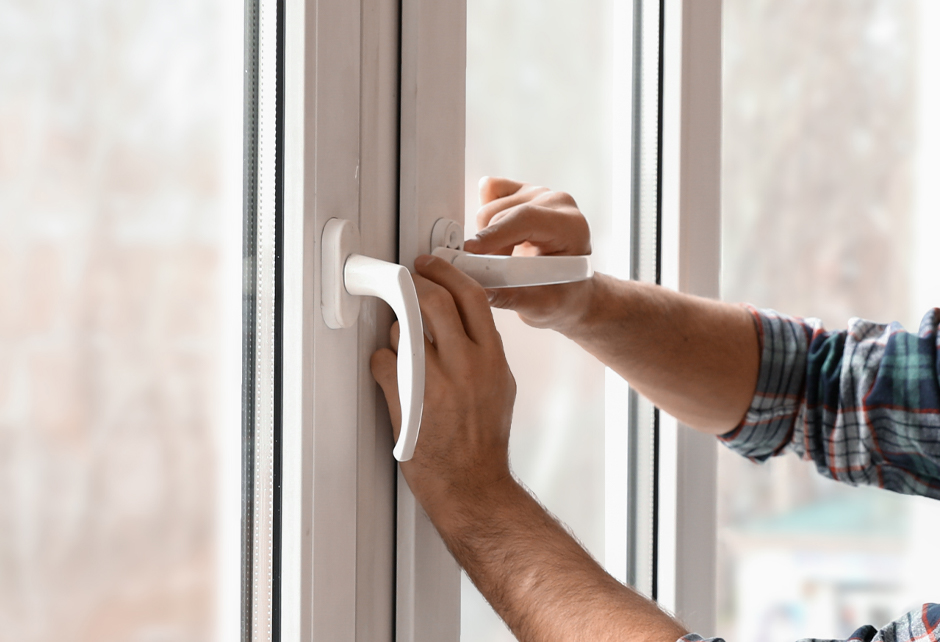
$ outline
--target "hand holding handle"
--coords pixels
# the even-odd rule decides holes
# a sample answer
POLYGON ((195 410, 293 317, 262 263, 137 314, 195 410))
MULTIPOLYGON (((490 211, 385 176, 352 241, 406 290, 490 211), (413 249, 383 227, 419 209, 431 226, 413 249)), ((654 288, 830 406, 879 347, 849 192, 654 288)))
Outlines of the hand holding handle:
MULTIPOLYGON (((397 367, 401 421, 401 430, 393 453, 397 460, 406 461, 412 458, 416 445, 422 416, 425 385, 425 356, 422 317, 412 277, 406 267, 359 255, 359 233, 351 221, 331 218, 323 229, 321 253, 321 298, 323 318, 328 326, 335 329, 353 326, 358 318, 360 296, 375 296, 387 302, 396 314, 400 327, 397 367)), ((590 258, 585 256, 543 257, 513 257, 469 254, 461 251, 463 230, 457 223, 441 218, 432 233, 433 254, 443 258, 487 288, 519 287, 573 282, 588 279, 593 275, 590 258)))
POLYGON ((446 260, 486 288, 499 288, 522 287, 576 282, 591 278, 594 273, 589 256, 548 256, 526 257, 471 254, 463 251, 463 228, 458 222, 442 218, 437 221, 432 229, 431 244, 432 254, 446 260))
POLYGON ((472 254, 459 250, 442 247, 433 250, 432 254, 446 260, 485 287, 489 289, 546 285, 575 282, 589 279, 594 275, 589 256, 568 256, 526 257, 472 254))
POLYGON ((400 333, 397 358, 397 368, 401 421, 401 431, 393 453, 398 461, 407 461, 413 456, 421 421, 425 383, 425 356, 422 317, 412 277, 407 269, 399 265, 359 255, 359 237, 355 225, 349 221, 334 218, 327 222, 322 235, 321 260, 321 306, 324 320, 330 328, 338 329, 354 325, 358 317, 360 296, 376 296, 391 306, 399 321, 400 333))
POLYGON ((418 300, 413 280, 408 270, 402 266, 352 253, 345 262, 344 277, 346 290, 353 295, 379 297, 391 306, 399 321, 400 334, 397 356, 397 368, 398 388, 401 413, 401 430, 393 454, 398 461, 407 461, 412 458, 418 437, 423 408, 423 401, 425 386, 425 355, 422 319, 418 300))

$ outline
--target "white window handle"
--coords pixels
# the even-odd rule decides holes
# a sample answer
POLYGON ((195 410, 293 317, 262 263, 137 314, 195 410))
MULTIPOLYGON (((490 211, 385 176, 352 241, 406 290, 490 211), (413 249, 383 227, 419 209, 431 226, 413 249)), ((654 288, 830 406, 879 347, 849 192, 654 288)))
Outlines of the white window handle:
POLYGON ((425 359, 423 325, 417 295, 410 272, 402 266, 357 254, 359 247, 359 234, 354 224, 349 221, 334 218, 327 222, 322 236, 321 257, 321 306, 325 322, 332 329, 351 327, 357 321, 361 296, 372 296, 380 298, 390 305, 398 318, 400 330, 397 361, 399 397, 401 412, 401 430, 393 453, 398 462, 412 459, 418 437, 422 414, 425 385, 425 359))
MULTIPOLYGON (((358 254, 360 244, 358 231, 352 222, 335 218, 328 221, 323 231, 321 250, 321 307, 324 320, 328 327, 335 329, 351 327, 358 319, 361 295, 378 297, 390 305, 398 318, 400 329, 397 363, 399 398, 402 416, 401 429, 393 454, 398 461, 407 461, 412 458, 417 442, 423 409, 425 385, 425 358, 423 324, 417 296, 411 274, 405 267, 358 254)), ((512 257, 468 254, 459 249, 463 244, 463 229, 458 223, 441 218, 434 226, 431 245, 434 255, 444 258, 487 288, 516 287, 574 282, 591 278, 593 271, 589 257, 512 257)))
POLYGON ((582 281, 593 277, 593 268, 589 256, 564 256, 526 257, 472 254, 462 251, 463 241, 463 229, 458 223, 445 219, 439 219, 432 230, 432 254, 446 260, 486 288, 506 288, 556 284, 582 281))

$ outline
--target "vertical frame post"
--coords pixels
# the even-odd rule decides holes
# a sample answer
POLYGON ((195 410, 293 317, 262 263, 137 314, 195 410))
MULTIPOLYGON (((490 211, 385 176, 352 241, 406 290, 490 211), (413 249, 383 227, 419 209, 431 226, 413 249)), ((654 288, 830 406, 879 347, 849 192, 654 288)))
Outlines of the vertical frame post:
MULTIPOLYGON (((681 292, 713 298, 719 297, 720 247, 721 44, 722 0, 668 0, 664 1, 662 149, 662 285, 681 292)), ((707 636, 713 632, 715 621, 716 472, 717 446, 715 439, 678 424, 675 419, 661 412, 660 429, 659 523, 657 573, 659 602, 693 630, 707 636)))
MULTIPOLYGON (((431 229, 436 219, 443 217, 463 223, 466 110, 466 0, 443 2, 436 0, 402 0, 400 218, 399 263, 410 267, 417 256, 430 250, 431 229)), ((400 642, 458 642, 460 630, 460 570, 400 474, 398 487, 397 600, 396 639, 400 642)))
POLYGON ((286 6, 284 23, 283 170, 284 177, 283 440, 280 639, 292 641, 392 641, 394 624, 395 472, 390 424, 368 363, 377 345, 386 345, 392 313, 382 304, 370 299, 362 302, 358 325, 338 330, 327 328, 321 312, 320 254, 322 229, 331 217, 354 221, 360 232, 363 252, 379 260, 394 261, 397 247, 399 10, 397 0, 282 0, 286 6))
MULTIPOLYGON (((629 203, 630 213, 628 229, 619 232, 618 238, 629 238, 628 265, 624 266, 631 280, 659 284, 661 260, 660 230, 661 226, 660 196, 661 190, 661 114, 662 0, 634 0, 631 9, 632 32, 630 57, 632 65, 631 98, 631 143, 629 147, 629 203)), ((608 408, 615 404, 626 406, 627 428, 624 447, 625 462, 611 461, 617 453, 608 453, 606 466, 622 466, 625 471, 625 540, 608 543, 608 548, 623 545, 626 565, 622 572, 624 581, 641 593, 655 600, 657 596, 657 498, 658 492, 657 431, 659 412, 649 400, 629 388, 624 404, 623 385, 611 386, 608 374, 608 408)), ((617 537, 612 528, 607 535, 617 537)))
POLYGON ((242 521, 242 609, 241 639, 245 642, 268 642, 272 640, 276 605, 277 543, 276 439, 277 423, 275 415, 278 407, 276 395, 277 361, 276 356, 277 326, 276 322, 277 284, 276 232, 278 215, 276 162, 278 65, 278 0, 248 0, 246 4, 244 202, 243 304, 242 521))

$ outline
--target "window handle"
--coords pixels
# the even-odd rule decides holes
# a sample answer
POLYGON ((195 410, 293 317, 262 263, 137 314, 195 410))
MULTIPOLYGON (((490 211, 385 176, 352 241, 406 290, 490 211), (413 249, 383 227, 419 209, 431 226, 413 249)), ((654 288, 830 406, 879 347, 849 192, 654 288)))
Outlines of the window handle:
POLYGON ((423 324, 418 299, 411 274, 405 267, 358 254, 359 246, 359 235, 355 225, 350 221, 334 218, 327 222, 322 235, 321 258, 321 307, 324 320, 329 327, 335 329, 350 327, 357 322, 361 296, 374 296, 388 303, 398 318, 400 329, 397 362, 399 397, 401 412, 401 429, 393 454, 398 461, 407 461, 412 458, 418 437, 422 414, 425 385, 425 358, 423 324))
POLYGON ((463 229, 458 223, 445 219, 439 219, 432 232, 432 254, 446 260, 486 288, 506 288, 556 284, 582 281, 593 277, 593 268, 589 256, 551 256, 527 257, 471 254, 463 251, 463 229))

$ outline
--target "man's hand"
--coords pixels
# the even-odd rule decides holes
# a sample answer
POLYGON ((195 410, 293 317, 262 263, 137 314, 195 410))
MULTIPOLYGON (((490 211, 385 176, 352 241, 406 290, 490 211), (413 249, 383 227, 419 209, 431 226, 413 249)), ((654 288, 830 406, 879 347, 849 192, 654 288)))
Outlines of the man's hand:
MULTIPOLYGON (((677 293, 651 284, 619 280, 597 272, 591 279, 578 283, 489 291, 492 306, 513 309, 530 325, 558 330, 626 379, 632 387, 681 421, 706 433, 723 434, 739 424, 749 406, 757 380, 759 341, 751 314, 742 307, 677 293)), ((541 255, 573 255, 590 253, 590 230, 574 200, 569 195, 501 178, 484 178, 480 184, 479 235, 465 244, 466 250, 477 253, 541 255)))
MULTIPOLYGON (((425 339, 426 361, 425 403, 418 443, 413 459, 400 465, 410 487, 433 520, 441 527, 456 513, 475 509, 469 503, 482 499, 503 483, 512 482, 508 458, 508 442, 515 392, 515 383, 505 358, 500 336, 497 332, 485 293, 477 283, 445 261, 424 255, 416 260, 415 284, 426 328, 434 342, 425 339)), ((397 437, 401 414, 398 397, 395 353, 385 348, 372 355, 372 370, 387 399, 397 437)), ((398 323, 392 330, 392 346, 398 348, 398 323)))
MULTIPOLYGON (((532 256, 586 255, 591 253, 590 227, 571 195, 502 178, 483 178, 480 183, 481 207, 477 214, 478 235, 465 243, 465 250, 475 253, 532 256)), ((491 306, 515 310, 524 322, 532 326, 563 331, 579 323, 591 294, 593 284, 591 280, 577 283, 524 288, 488 290, 491 306)))
MULTIPOLYGON (((644 642, 673 642, 686 631, 654 605, 611 578, 553 517, 511 477, 508 458, 508 442, 515 388, 484 291, 478 284, 442 259, 425 256, 416 260, 415 284, 426 326, 433 340, 426 342, 426 388, 421 430, 413 459, 400 465, 407 482, 462 567, 521 642, 582 640, 644 642)), ((372 371, 386 395, 396 436, 400 426, 395 353, 385 348, 372 355, 372 371)), ((397 346, 397 326, 393 326, 392 345, 397 346)))

